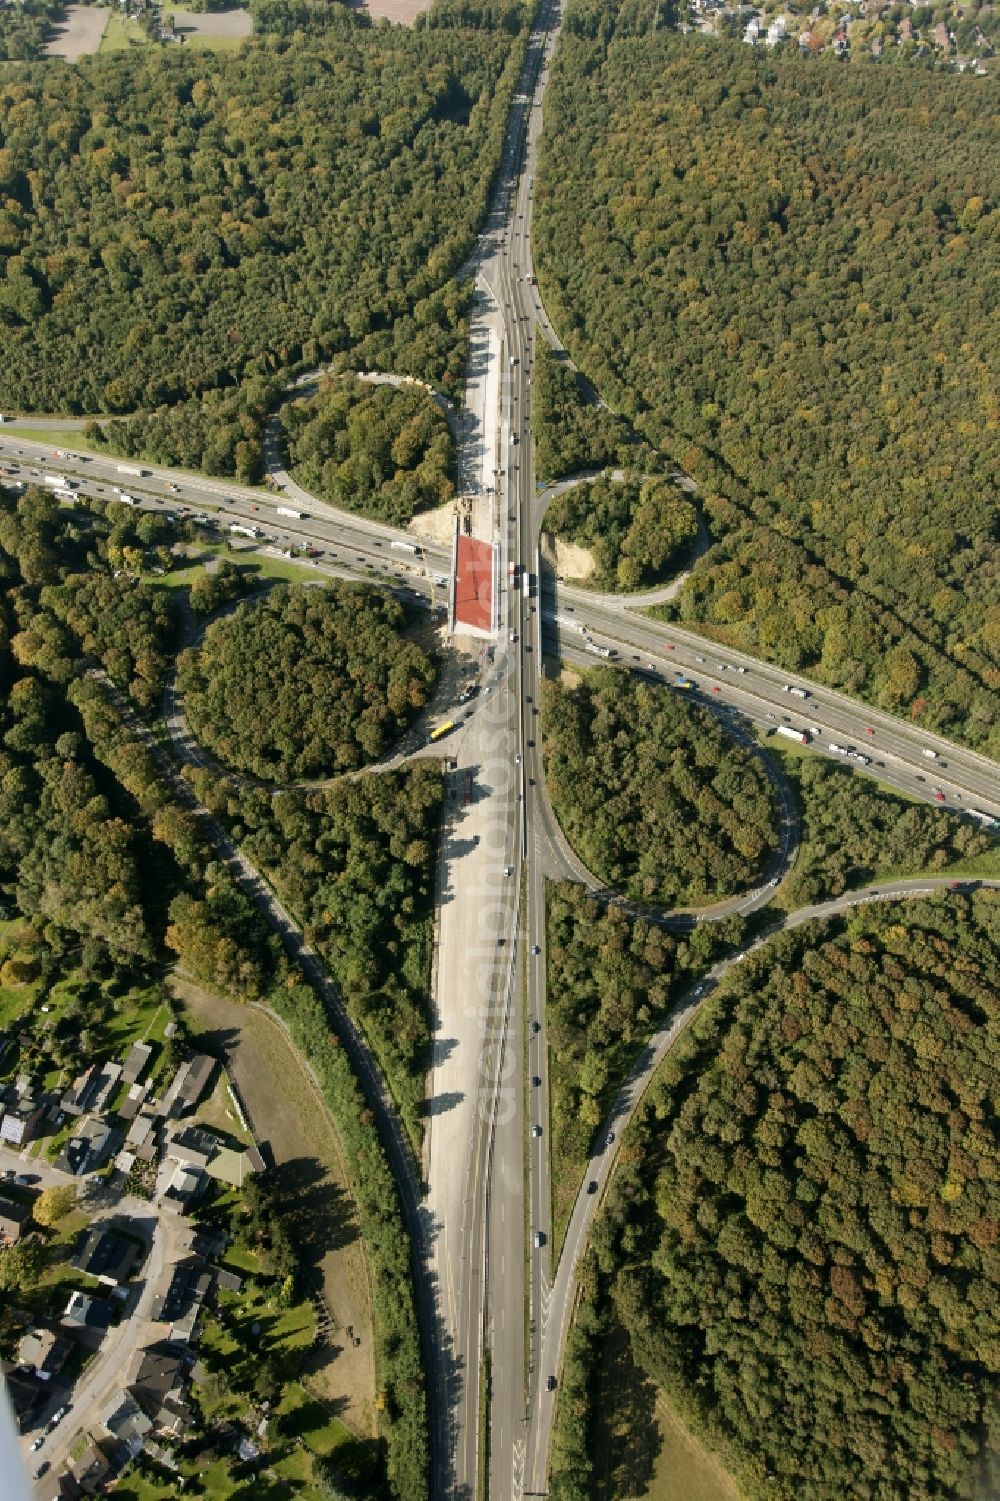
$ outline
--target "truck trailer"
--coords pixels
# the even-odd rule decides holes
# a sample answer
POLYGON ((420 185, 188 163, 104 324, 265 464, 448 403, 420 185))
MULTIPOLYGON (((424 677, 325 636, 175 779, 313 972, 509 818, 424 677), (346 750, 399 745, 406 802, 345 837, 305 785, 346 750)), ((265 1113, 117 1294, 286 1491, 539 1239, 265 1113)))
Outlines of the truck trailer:
POLYGON ((304 519, 304 514, 300 510, 284 506, 279 506, 276 511, 277 515, 284 516, 296 519, 304 519))
POLYGON ((782 725, 777 728, 777 734, 801 744, 806 745, 810 743, 810 737, 808 733, 785 725, 782 725))

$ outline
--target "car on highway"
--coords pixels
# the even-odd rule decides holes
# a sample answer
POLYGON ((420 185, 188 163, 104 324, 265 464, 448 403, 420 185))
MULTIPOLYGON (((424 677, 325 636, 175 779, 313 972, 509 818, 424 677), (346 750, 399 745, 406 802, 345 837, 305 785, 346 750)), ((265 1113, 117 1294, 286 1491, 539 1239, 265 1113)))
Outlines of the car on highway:
POLYGON ((615 1131, 610 1131, 605 1138, 604 1149, 605 1150, 609 1149, 613 1144, 615 1140, 615 1131))
POLYGON ((539 955, 541 951, 540 947, 537 943, 532 945, 530 951, 533 956, 539 955))
POLYGON ((30 1446, 30 1452, 36 1452, 40 1449, 44 1442, 44 1436, 39 1436, 34 1440, 30 1446))
POLYGON ((556 1377, 553 1375, 549 1375, 546 1380, 546 1390, 550 1392, 555 1390, 557 1385, 556 1377))
POLYGON ((532 1137, 537 1139, 541 1137, 542 1133, 542 1129, 541 1125, 537 1124, 532 1127, 532 1137))
POLYGON ((934 787, 933 792, 934 799, 940 802, 945 801, 945 795, 942 789, 934 787))
POLYGON ((532 1022, 532 1033, 537 1035, 540 1031, 540 1023, 536 1020, 532 1022))
POLYGON ((33 1479, 37 1480, 43 1477, 50 1469, 50 1462, 46 1460, 39 1465, 33 1473, 33 1479))
POLYGON ((534 1245, 537 1250, 545 1244, 545 1234, 541 1231, 536 1231, 534 1234, 534 1245))
POLYGON ((536 1075, 532 1077, 532 1083, 533 1087, 540 1087, 541 1083, 541 1077, 536 1075))
POLYGON ((592 1195, 596 1193, 598 1188, 598 1184, 596 1180, 591 1180, 588 1184, 587 1191, 588 1195, 592 1195))

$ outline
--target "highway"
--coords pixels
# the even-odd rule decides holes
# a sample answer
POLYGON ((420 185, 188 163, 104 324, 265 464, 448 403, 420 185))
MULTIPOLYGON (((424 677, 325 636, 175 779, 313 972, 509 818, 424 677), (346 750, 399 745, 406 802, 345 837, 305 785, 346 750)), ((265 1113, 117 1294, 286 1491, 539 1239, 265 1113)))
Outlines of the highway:
MULTIPOLYGON (((623 1135, 664 1057, 724 977, 777 931, 828 918, 869 902, 910 900, 956 884, 944 877, 921 877, 869 887, 795 912, 749 945, 717 964, 679 1001, 641 1051, 595 1138, 595 1149, 583 1175, 565 1237, 554 1284, 546 1305, 546 1316, 540 1347, 540 1369, 529 1416, 528 1456, 522 1494, 541 1495, 547 1490, 549 1452, 556 1393, 547 1389, 548 1378, 559 1374, 574 1305, 576 1270, 613 1170, 623 1135)), ((1000 880, 972 883, 1000 889, 1000 880)))
MULTIPOLYGON (((500 641, 469 670, 479 689, 473 715, 441 750, 453 762, 440 865, 432 1064, 425 1194, 417 1210, 418 1187, 395 1117, 363 1043, 338 1011, 338 1001, 290 919, 244 868, 241 877, 323 993, 339 1025, 345 1025, 367 1094, 376 1102, 419 1258, 418 1289, 428 1346, 435 1497, 473 1501, 485 1470, 479 1427, 479 1383, 484 1354, 491 1354, 488 1467, 491 1501, 511 1501, 545 1492, 557 1377, 573 1307, 575 1270, 614 1163, 618 1142, 661 1058, 740 953, 716 966, 675 1008, 641 1053, 608 1118, 580 1188, 558 1266, 551 1259, 548 1056, 545 1020, 545 878, 569 876, 599 886, 566 845, 546 796, 539 717, 544 655, 583 665, 605 661, 669 683, 681 675, 696 686, 684 690, 720 716, 738 738, 784 726, 807 733, 816 752, 846 760, 853 770, 930 803, 1000 818, 1000 765, 808 679, 640 614, 644 601, 570 587, 539 568, 539 545, 549 493, 535 490, 530 381, 537 335, 560 349, 534 286, 530 239, 536 154, 548 66, 562 15, 554 2, 539 13, 510 115, 504 157, 474 267, 494 302, 502 334, 496 535, 502 549, 501 581, 515 565, 515 585, 503 595, 500 641)), ((12 482, 41 483, 44 474, 67 474, 83 496, 111 501, 123 489, 144 508, 194 520, 223 537, 231 524, 260 531, 240 546, 315 549, 315 574, 369 579, 433 604, 443 599, 451 549, 343 512, 288 486, 278 491, 52 446, 41 426, 37 438, 15 437, 0 426, 0 461, 12 482), (302 509, 302 518, 278 516, 279 505, 302 509)), ((662 915, 679 926, 763 907, 795 852, 798 822, 781 779, 774 777, 781 810, 780 848, 757 888, 702 912, 662 915)), ((787 918, 786 927, 875 898, 868 889, 787 918)), ((942 882, 924 880, 879 886, 878 899, 902 899, 942 882)))

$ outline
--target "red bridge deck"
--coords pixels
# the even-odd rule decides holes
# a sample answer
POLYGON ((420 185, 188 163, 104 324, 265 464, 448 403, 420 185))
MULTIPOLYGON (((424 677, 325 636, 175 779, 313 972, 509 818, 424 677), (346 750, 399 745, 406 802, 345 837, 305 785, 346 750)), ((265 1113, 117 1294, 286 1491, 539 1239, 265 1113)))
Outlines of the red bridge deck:
POLYGON ((493 625, 493 596, 494 550, 492 545, 460 534, 457 540, 456 568, 454 602, 456 625, 466 625, 489 632, 493 625))

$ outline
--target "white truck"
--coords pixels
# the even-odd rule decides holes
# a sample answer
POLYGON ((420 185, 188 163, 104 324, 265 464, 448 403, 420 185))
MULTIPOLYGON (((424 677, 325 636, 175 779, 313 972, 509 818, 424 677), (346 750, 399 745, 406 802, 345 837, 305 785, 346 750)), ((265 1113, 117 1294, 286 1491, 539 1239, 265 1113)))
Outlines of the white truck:
POLYGON ((284 516, 296 519, 304 519, 304 513, 297 509, 291 507, 279 506, 276 510, 276 514, 280 516, 284 516))
POLYGON ((260 529, 254 525, 247 525, 234 522, 229 525, 229 529, 230 533, 247 537, 255 540, 260 534, 260 529))
POLYGON ((121 502, 131 507, 137 507, 140 503, 137 498, 125 492, 120 492, 118 497, 121 502))
POLYGON ((142 477, 148 475, 151 471, 135 466, 120 464, 116 466, 117 472, 134 477, 142 477))
POLYGON ((399 540, 394 540, 390 542, 390 549, 406 553, 415 556, 419 556, 421 552, 421 548, 417 545, 399 540))
POLYGON ((73 487, 65 476, 61 475, 45 474, 43 477, 43 484, 49 488, 68 489, 73 487))
POLYGON ((801 699, 806 699, 810 696, 809 691, 797 686, 786 684, 782 686, 782 691, 788 693, 801 699))
POLYGON ((929 759, 937 759, 938 754, 935 750, 928 748, 924 748, 922 751, 923 756, 929 759))
POLYGON ((808 733, 785 725, 782 725, 777 728, 777 734, 801 744, 806 745, 810 743, 810 737, 808 733))

